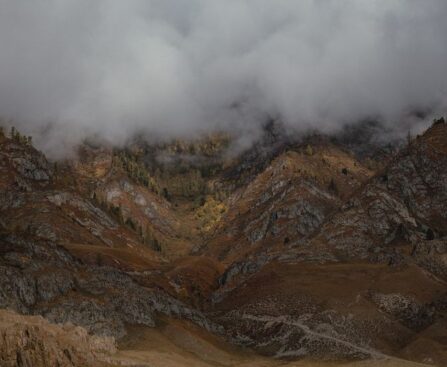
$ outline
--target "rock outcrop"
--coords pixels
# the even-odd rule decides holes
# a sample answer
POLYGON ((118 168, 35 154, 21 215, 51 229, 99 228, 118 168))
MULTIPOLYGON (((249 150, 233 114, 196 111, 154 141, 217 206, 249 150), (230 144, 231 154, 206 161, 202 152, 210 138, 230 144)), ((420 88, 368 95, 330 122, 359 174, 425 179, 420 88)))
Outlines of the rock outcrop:
POLYGON ((5 367, 47 367, 51 366, 68 367, 90 367, 109 366, 102 360, 107 358, 116 351, 115 339, 89 335, 85 329, 71 324, 61 325, 51 324, 40 316, 22 316, 10 311, 0 310, 0 366, 5 367))
MULTIPOLYGON (((171 163, 164 174, 149 171, 158 167, 156 147, 131 147, 140 151, 123 166, 116 163, 114 153, 110 148, 88 148, 77 162, 53 164, 31 146, 6 138, 0 139, 0 306, 27 315, 41 315, 54 323, 71 323, 83 329, 49 326, 41 319, 31 319, 36 327, 19 327, 15 332, 5 320, 0 349, 6 365, 82 364, 87 365, 97 358, 101 349, 112 350, 109 337, 124 338, 132 327, 157 328, 164 318, 182 319, 225 338, 232 343, 251 348, 260 353, 281 358, 307 357, 357 359, 403 356, 422 362, 429 358, 439 366, 447 364, 445 322, 447 311, 447 125, 440 122, 396 153, 388 155, 383 163, 367 164, 338 143, 319 137, 293 142, 281 137, 272 126, 264 143, 273 145, 264 152, 262 144, 223 164, 214 154, 221 146, 211 146, 211 162, 219 167, 204 174, 190 162, 175 170, 175 149, 163 148, 171 163), (166 184, 172 178, 189 177, 191 186, 182 194, 181 182, 166 184), (80 345, 71 337, 55 337, 64 332, 80 338, 80 345), (165 184, 174 191, 160 190, 158 183, 165 184), (38 343, 48 337, 48 345, 38 343)), ((211 168, 202 165, 207 156, 201 153, 201 168, 211 168)), ((184 156, 186 147, 176 147, 184 156)))

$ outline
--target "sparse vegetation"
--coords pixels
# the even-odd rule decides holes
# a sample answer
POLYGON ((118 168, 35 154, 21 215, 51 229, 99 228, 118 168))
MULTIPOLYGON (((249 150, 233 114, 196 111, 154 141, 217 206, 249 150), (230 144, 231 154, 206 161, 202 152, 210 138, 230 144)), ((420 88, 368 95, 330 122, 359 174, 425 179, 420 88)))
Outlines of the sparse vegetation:
POLYGON ((138 230, 137 229, 137 226, 131 217, 128 217, 125 222, 126 225, 134 231, 138 230))
MULTIPOLYGON (((10 130, 10 132, 9 137, 16 142, 23 145, 31 146, 32 144, 32 137, 30 136, 22 135, 13 125, 10 130)), ((3 135, 4 137, 4 132, 2 128, 2 131, 0 135, 3 135)))
POLYGON ((202 198, 203 204, 195 211, 195 216, 199 223, 201 232, 204 233, 208 232, 215 228, 227 210, 227 208, 224 203, 217 200, 213 197, 209 195, 205 198, 202 198))
POLYGON ((165 186, 162 191, 163 195, 163 196, 166 200, 170 201, 170 195, 168 190, 165 186))
POLYGON ((145 166, 136 159, 135 155, 123 151, 114 153, 114 164, 124 169, 131 179, 140 184, 144 186, 149 188, 152 192, 156 193, 160 193, 160 189, 157 184, 155 180, 149 173, 145 166))
POLYGON ((336 184, 333 178, 331 178, 328 188, 329 190, 330 191, 335 194, 338 194, 338 189, 336 184))
POLYGON ((442 117, 438 119, 434 119, 433 121, 433 125, 431 126, 433 126, 441 124, 445 124, 445 119, 446 118, 442 117))
POLYGON ((430 228, 428 228, 426 232, 426 240, 431 241, 435 239, 435 236, 433 230, 430 228))
POLYGON ((306 150, 305 151, 308 156, 312 156, 314 153, 312 146, 309 143, 306 147, 306 150))
POLYGON ((157 237, 155 236, 154 232, 150 226, 147 226, 145 230, 142 230, 142 237, 143 243, 149 245, 151 249, 155 250, 153 251, 161 252, 162 248, 161 244, 157 237))
MULTIPOLYGON (((438 248, 442 250, 445 206, 430 206, 431 193, 415 172, 425 165, 440 178, 445 170, 445 162, 429 155, 414 160, 415 170, 409 172, 396 156, 388 169, 370 172, 355 157, 332 145, 297 143, 292 150, 274 152, 272 161, 256 155, 222 164, 216 159, 197 161, 179 158, 157 160, 158 147, 147 150, 132 147, 112 154, 109 148, 89 151, 79 157, 83 171, 77 168, 78 161, 54 163, 57 179, 47 185, 31 185, 26 194, 21 191, 28 181, 3 158, 21 157, 24 162, 36 152, 4 138, 1 166, 9 170, 2 178, 12 195, 7 201, 21 206, 20 210, 4 210, 0 223, 0 237, 7 239, 2 265, 12 270, 5 273, 3 283, 8 285, 10 276, 21 276, 21 269, 37 278, 18 284, 34 291, 37 283, 40 294, 48 298, 36 297, 36 309, 53 306, 71 315, 72 308, 87 305, 92 327, 124 322, 142 320, 151 313, 156 302, 170 314, 181 319, 200 316, 171 299, 178 300, 191 307, 207 310, 210 295, 225 293, 225 305, 231 312, 229 318, 230 332, 248 332, 260 346, 272 336, 288 343, 287 336, 303 330, 291 322, 285 324, 280 312, 305 307, 305 312, 342 298, 339 307, 329 309, 331 318, 311 319, 331 324, 347 317, 349 305, 355 303, 358 294, 364 295, 363 301, 356 306, 352 326, 364 335, 370 335, 370 323, 363 324, 364 320, 382 319, 385 311, 390 322, 373 332, 378 335, 395 324, 403 339, 428 325, 425 309, 431 313, 444 288, 442 282, 427 277, 427 273, 440 268, 438 248), (420 186, 424 193, 414 202, 415 208, 431 208, 429 212, 421 211, 417 229, 425 240, 413 242, 413 228, 395 217, 394 198, 410 209, 409 196, 393 183, 400 180, 417 194, 420 186), (255 315, 268 315, 267 319, 243 320, 249 328, 238 329, 241 315, 235 317, 233 304, 255 315), (414 301, 391 290, 396 289, 409 294, 420 283, 420 297, 414 301), (86 168, 107 167, 105 175, 84 175, 86 168), (60 256, 59 248, 53 245, 59 242, 74 256, 60 256), (159 198, 149 190, 151 178, 156 182, 159 198), (252 169, 262 171, 254 176, 245 176, 252 169), (65 177, 78 182, 66 186, 65 177), (411 251, 411 267, 405 265, 411 251), (377 280, 371 290, 371 279, 377 280), (170 301, 162 301, 165 293, 170 301), (238 179, 245 186, 237 187, 238 179), (261 337, 255 335, 259 326, 261 337), (62 290, 54 295, 60 284, 62 290)), ((431 146, 445 148, 444 125, 429 130, 429 145, 426 151, 409 153, 422 155, 431 152, 431 146)), ((442 199, 445 192, 443 185, 433 185, 433 197, 442 199)), ((197 146, 190 145, 187 154, 198 154, 197 146)), ((383 163, 383 156, 371 154, 377 164, 383 163)), ((13 302, 22 302, 16 292, 11 292, 13 302)), ((286 347, 296 346, 294 338, 286 347)), ((174 320, 177 330, 180 321, 174 320)))

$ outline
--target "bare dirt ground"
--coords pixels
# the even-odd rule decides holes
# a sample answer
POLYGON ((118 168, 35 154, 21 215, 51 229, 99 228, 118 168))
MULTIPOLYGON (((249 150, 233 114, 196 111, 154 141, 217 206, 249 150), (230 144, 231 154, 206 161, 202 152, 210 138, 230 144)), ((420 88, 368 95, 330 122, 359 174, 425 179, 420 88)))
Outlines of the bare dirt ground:
POLYGON ((127 337, 119 343, 119 352, 109 361, 114 364, 123 366, 154 367, 278 367, 398 367, 422 367, 426 365, 393 358, 352 362, 330 362, 309 360, 293 361, 284 361, 260 356, 248 350, 230 345, 220 338, 210 334, 188 323, 176 320, 165 320, 162 325, 155 329, 140 327, 133 327, 127 337))

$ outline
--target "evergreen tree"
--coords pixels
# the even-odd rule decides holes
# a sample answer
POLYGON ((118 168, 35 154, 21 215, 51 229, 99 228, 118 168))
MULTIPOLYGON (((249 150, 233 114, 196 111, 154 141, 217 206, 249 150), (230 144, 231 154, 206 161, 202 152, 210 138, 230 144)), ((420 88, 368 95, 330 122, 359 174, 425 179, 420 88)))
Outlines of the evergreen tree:
POLYGON ((329 190, 330 191, 336 194, 338 193, 338 189, 335 182, 333 178, 330 180, 329 187, 328 186, 329 190))
POLYGON ((434 119, 433 122, 433 126, 436 125, 440 124, 444 124, 445 123, 445 119, 446 118, 442 117, 438 119, 434 119))
POLYGON ((170 199, 170 195, 167 188, 165 186, 163 189, 163 195, 165 198, 165 199, 169 201, 170 199))
POLYGON ((413 139, 410 129, 407 133, 407 138, 406 136, 407 144, 410 145, 413 139))
POLYGON ((430 228, 428 228, 426 232, 426 240, 427 240, 431 241, 435 239, 435 236, 433 230, 430 228))

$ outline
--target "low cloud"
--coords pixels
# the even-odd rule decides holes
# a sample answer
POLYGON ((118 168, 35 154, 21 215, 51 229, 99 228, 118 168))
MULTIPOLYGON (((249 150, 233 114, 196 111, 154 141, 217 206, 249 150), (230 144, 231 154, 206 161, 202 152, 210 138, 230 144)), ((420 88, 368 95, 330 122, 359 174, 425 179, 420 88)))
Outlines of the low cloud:
POLYGON ((378 117, 394 128, 411 128, 412 121, 405 118, 412 112, 445 112, 447 90, 447 2, 443 0, 299 0, 95 0, 37 0, 31 1, 1 0, 0 8, 0 116, 13 119, 26 132, 36 134, 38 145, 49 152, 62 153, 87 136, 97 136, 119 145, 137 133, 150 138, 191 135, 216 129, 250 134, 269 117, 278 118, 293 130, 317 129, 332 132, 345 123, 378 117))

